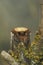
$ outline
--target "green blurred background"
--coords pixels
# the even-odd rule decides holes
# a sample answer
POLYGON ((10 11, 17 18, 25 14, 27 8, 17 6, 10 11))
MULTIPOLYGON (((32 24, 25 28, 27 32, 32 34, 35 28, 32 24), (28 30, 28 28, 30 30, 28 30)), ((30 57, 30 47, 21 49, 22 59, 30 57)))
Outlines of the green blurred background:
POLYGON ((40 23, 41 14, 40 3, 43 1, 41 0, 0 0, 0 51, 4 50, 8 50, 9 49, 10 39, 10 31, 14 28, 18 26, 18 27, 21 26, 25 26, 29 28, 30 28, 32 34, 31 37, 32 41, 34 39, 34 35, 36 31, 38 28, 39 23, 40 23))

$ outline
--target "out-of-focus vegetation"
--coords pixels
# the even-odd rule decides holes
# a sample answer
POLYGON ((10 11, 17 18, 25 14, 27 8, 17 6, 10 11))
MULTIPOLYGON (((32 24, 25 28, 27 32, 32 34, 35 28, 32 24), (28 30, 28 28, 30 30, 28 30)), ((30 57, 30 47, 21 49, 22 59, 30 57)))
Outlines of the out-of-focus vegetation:
POLYGON ((29 57, 31 59, 32 63, 31 65, 43 65, 43 40, 41 39, 41 35, 40 34, 36 34, 35 37, 34 41, 31 43, 31 46, 29 52, 30 50, 29 57))

